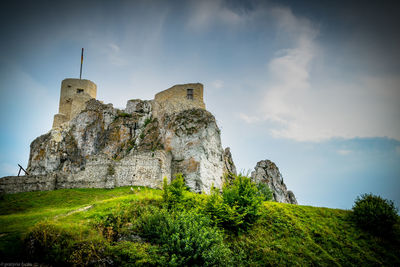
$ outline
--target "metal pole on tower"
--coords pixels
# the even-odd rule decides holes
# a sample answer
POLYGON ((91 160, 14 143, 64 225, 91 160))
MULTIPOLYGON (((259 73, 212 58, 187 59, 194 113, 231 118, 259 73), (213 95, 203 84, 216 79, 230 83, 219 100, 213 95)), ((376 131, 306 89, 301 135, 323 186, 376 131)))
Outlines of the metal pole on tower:
POLYGON ((80 80, 82 76, 82 72, 83 58, 84 48, 82 48, 81 54, 81 58, 80 73, 80 80))

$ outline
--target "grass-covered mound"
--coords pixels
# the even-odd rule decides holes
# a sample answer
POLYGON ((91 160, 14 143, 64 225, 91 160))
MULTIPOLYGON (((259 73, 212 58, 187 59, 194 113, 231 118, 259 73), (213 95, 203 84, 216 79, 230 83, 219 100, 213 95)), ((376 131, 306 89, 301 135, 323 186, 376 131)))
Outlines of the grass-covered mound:
POLYGON ((225 188, 222 196, 215 190, 211 196, 195 194, 182 190, 182 184, 165 185, 165 191, 135 187, 133 192, 130 187, 111 189, 73 189, 44 192, 34 192, 6 195, 0 203, 0 257, 3 262, 43 262, 55 265, 113 265, 117 266, 154 265, 221 265, 225 266, 312 265, 381 265, 400 266, 400 251, 399 222, 395 226, 394 233, 388 237, 378 237, 358 228, 351 217, 352 211, 285 204, 264 201, 251 184, 246 184, 245 179, 233 186, 225 188))

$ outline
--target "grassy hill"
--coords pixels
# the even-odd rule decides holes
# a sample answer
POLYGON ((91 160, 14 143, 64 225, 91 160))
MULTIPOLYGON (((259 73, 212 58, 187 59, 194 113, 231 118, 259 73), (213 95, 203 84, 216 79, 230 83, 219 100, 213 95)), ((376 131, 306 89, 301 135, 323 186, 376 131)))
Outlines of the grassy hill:
POLYGON ((263 202, 260 217, 246 231, 230 232, 216 225, 208 219, 204 220, 198 207, 204 206, 209 196, 194 194, 186 191, 179 215, 165 209, 163 205, 162 190, 135 187, 133 192, 129 186, 112 189, 71 189, 42 192, 31 192, 7 195, 0 202, 0 257, 3 262, 46 262, 56 265, 64 264, 91 265, 178 265, 181 259, 193 257, 195 263, 205 264, 212 262, 218 264, 262 266, 275 265, 329 265, 346 266, 377 265, 400 266, 400 242, 398 223, 393 237, 383 238, 376 237, 358 228, 350 218, 351 211, 268 202, 263 202), (201 251, 200 257, 206 261, 197 261, 190 251, 201 251), (176 253, 167 245, 175 239, 176 253), (164 237, 164 231, 170 231, 164 237))

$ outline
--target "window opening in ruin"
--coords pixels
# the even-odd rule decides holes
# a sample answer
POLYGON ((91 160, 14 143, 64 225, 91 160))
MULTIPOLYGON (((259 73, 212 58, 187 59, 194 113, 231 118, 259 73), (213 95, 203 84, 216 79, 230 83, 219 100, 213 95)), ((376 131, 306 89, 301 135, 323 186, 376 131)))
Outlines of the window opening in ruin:
POLYGON ((187 89, 187 99, 193 100, 193 89, 187 89))
POLYGON ((84 92, 84 89, 77 89, 77 92, 78 94, 84 92))

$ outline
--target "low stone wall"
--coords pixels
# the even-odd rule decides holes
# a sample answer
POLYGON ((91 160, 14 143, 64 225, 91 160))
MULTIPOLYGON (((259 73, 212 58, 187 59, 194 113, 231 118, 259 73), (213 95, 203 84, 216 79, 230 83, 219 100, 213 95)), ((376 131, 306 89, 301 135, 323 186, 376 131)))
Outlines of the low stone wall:
POLYGON ((39 176, 10 176, 4 177, 0 179, 0 191, 7 193, 14 193, 34 191, 46 191, 55 189, 56 181, 57 180, 56 175, 49 175, 43 176, 37 175, 39 176))
POLYGON ((9 176, 0 179, 0 191, 7 193, 14 193, 34 191, 45 191, 66 188, 111 188, 123 186, 145 186, 153 188, 161 188, 164 176, 170 181, 171 177, 171 155, 162 151, 156 151, 152 152, 139 152, 133 153, 118 161, 111 160, 103 157, 98 157, 90 159, 86 166, 85 170, 72 174, 54 173, 46 175, 26 176, 9 176))

